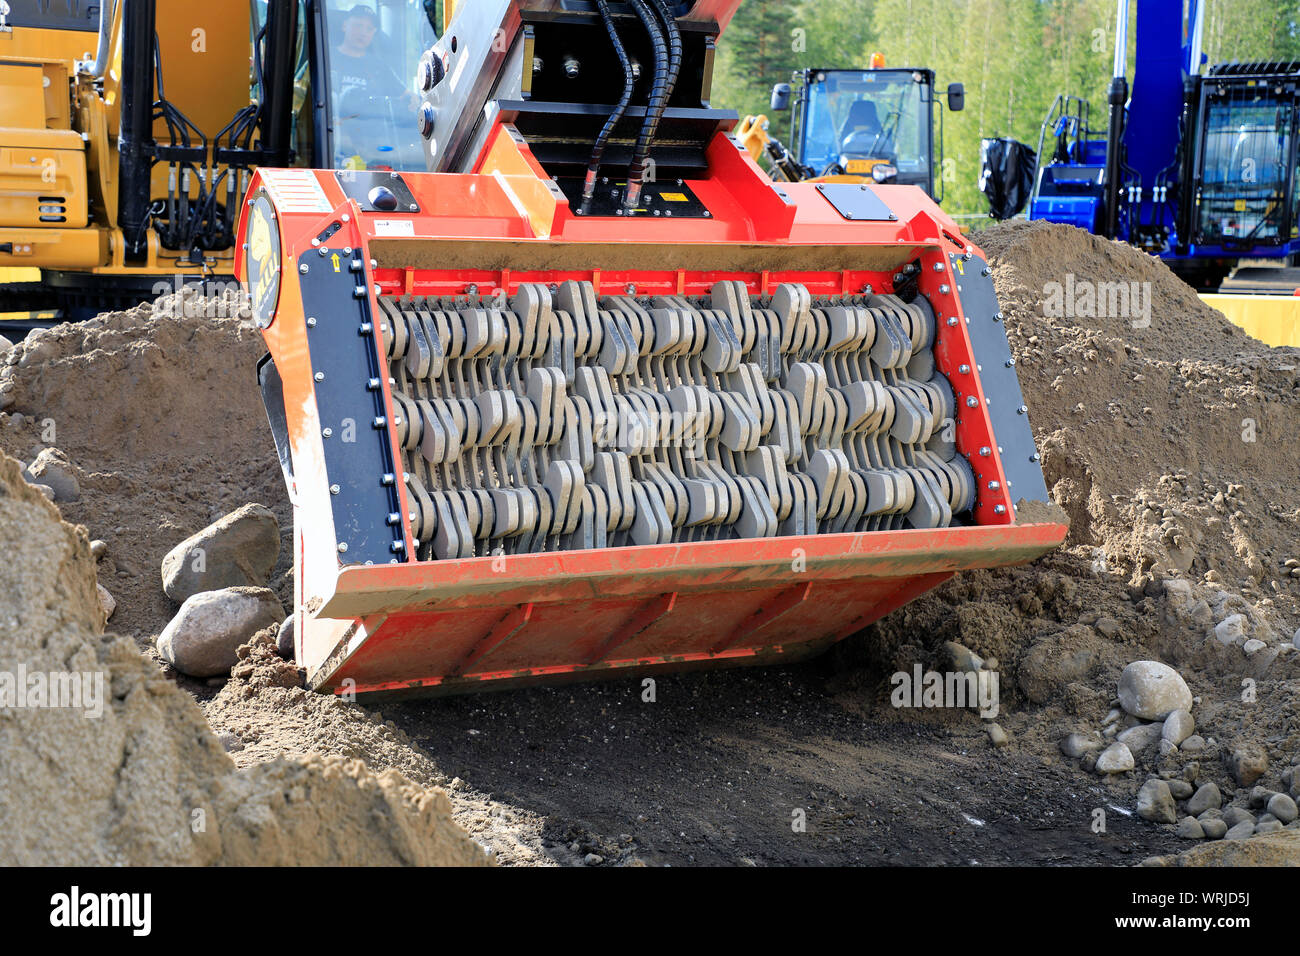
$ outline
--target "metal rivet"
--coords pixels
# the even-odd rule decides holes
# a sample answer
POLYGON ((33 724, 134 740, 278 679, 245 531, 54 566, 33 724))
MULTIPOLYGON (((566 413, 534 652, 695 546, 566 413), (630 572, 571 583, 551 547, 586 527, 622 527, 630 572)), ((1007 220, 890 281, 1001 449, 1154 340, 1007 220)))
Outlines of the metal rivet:
POLYGON ((405 545, 404 541, 394 541, 391 546, 391 551, 396 552, 400 552, 405 550, 405 545))
POLYGON ((377 268, 377 261, 373 257, 370 261, 370 268, 373 269, 377 268))
POLYGON ((939 290, 941 294, 948 294, 950 291, 950 286, 945 283, 940 285, 939 290))
POLYGON ((315 327, 317 323, 317 319, 314 317, 308 317, 306 320, 306 324, 308 328, 315 327))
POLYGON ((987 277, 991 275, 991 267, 985 266, 981 271, 982 276, 987 277))
POLYGON ((337 550, 341 553, 346 553, 348 549, 348 546, 346 542, 340 542, 337 546, 337 550))
POLYGON ((970 396, 966 399, 966 403, 968 407, 976 407, 978 404, 978 399, 974 396, 970 396))
POLYGON ((963 253, 962 258, 964 261, 968 261, 972 258, 972 254, 969 250, 963 253))
POLYGON ((395 480, 395 475, 391 473, 386 473, 382 476, 381 483, 385 486, 390 486, 394 484, 395 480))
POLYGON ((408 205, 411 212, 417 212, 419 207, 414 202, 408 205))
POLYGON ((384 294, 382 288, 377 282, 374 286, 374 294, 377 296, 384 294))
POLYGON ((332 484, 329 489, 330 493, 333 495, 338 495, 341 490, 340 486, 337 484, 332 484))
POLYGON ((963 364, 959 366, 959 373, 964 374, 969 374, 971 370, 969 364, 963 364))
POLYGON ((318 251, 320 256, 323 257, 327 256, 329 252, 328 246, 321 246, 318 251))
MULTIPOLYGON (((314 246, 319 246, 321 241, 317 238, 313 237, 310 243, 314 246)), ((245 244, 245 248, 247 248, 247 244, 245 244)))
POLYGON ((1027 406, 1022 405, 1017 409, 1017 413, 1022 415, 1027 413, 1027 406))
POLYGON ((1013 356, 1012 358, 1008 360, 1004 363, 1005 367, 1011 368, 1015 366, 1015 360, 1013 356))
POLYGON ((318 371, 313 375, 315 382, 320 382, 324 380, 325 376, 323 372, 318 371))
POLYGON ((1001 486, 999 482, 994 480, 988 482, 987 486, 989 490, 998 490, 1001 486))
POLYGON ((372 425, 377 429, 385 427, 386 423, 386 418, 383 416, 378 416, 373 419, 372 425))
POLYGON ((625 294, 631 296, 636 294, 636 286, 632 283, 628 283, 625 287, 625 294))
POLYGON ((945 268, 944 264, 941 262, 935 262, 932 269, 936 272, 943 272, 945 268))
POLYGON ((1003 312, 996 312, 993 317, 994 321, 1001 321, 1003 318, 1003 312))
POLYGON ((987 446, 982 446, 979 450, 979 454, 986 457, 991 454, 991 448, 987 446))
POLYGON ((467 286, 466 293, 468 295, 474 295, 478 294, 478 288, 477 284, 471 284, 467 286))
POLYGON ((1036 462, 1040 461, 1041 457, 1039 453, 1036 452, 1030 456, 1030 462, 1036 462))
POLYGON ((364 335, 369 334, 373 331, 373 325, 369 322, 363 322, 359 328, 359 333, 364 335))
POLYGON ((304 262, 300 264, 299 270, 302 275, 308 273, 308 264, 304 262))
POLYGON ((378 391, 381 386, 381 381, 377 378, 372 378, 368 380, 367 387, 369 391, 378 391))
POLYGON ((995 506, 994 510, 995 514, 1001 515, 1006 513, 1006 507, 1000 504, 995 506))
POLYGON ((333 433, 332 428, 326 427, 322 429, 322 436, 327 439, 331 437, 333 433))
POLYGON ((956 316, 951 316, 947 321, 948 326, 953 327, 957 326, 959 321, 956 316))
POLYGON ((394 416, 393 421, 394 425, 400 426, 402 423, 402 418, 399 416, 394 416))
POLYGON ((401 519, 401 515, 398 513, 389 513, 387 517, 387 525, 394 526, 400 523, 401 519))

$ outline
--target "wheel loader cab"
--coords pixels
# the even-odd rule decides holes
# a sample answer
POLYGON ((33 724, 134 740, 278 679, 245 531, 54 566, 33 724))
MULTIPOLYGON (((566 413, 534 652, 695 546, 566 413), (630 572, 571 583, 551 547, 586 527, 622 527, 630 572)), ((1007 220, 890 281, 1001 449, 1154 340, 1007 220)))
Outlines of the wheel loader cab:
POLYGON ((823 176, 845 175, 870 176, 878 182, 917 185, 933 194, 933 133, 932 129, 933 73, 910 70, 818 70, 809 73, 800 106, 804 115, 797 136, 802 162, 823 176))

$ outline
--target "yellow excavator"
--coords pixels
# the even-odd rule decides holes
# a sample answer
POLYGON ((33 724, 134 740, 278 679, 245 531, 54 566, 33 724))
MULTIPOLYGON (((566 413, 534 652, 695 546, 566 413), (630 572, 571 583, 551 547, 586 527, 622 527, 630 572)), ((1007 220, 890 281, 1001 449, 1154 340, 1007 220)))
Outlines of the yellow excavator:
POLYGON ((0 17, 0 312, 23 317, 6 327, 42 325, 130 305, 185 285, 200 285, 208 293, 236 287, 233 275, 238 208, 254 169, 263 165, 405 170, 425 168, 417 126, 415 77, 420 55, 437 39, 428 6, 417 0, 208 0, 201 4, 137 0, 3 0, 0 17))
MULTIPOLYGON (((790 113, 790 148, 773 135, 767 115, 747 115, 737 129, 737 135, 755 161, 766 159, 771 177, 783 181, 839 182, 918 185, 937 201, 942 200, 943 112, 933 70, 917 68, 886 68, 882 54, 873 52, 868 69, 807 69, 794 72, 791 83, 776 84, 771 93, 771 112, 790 113)), ((946 89, 947 109, 954 112, 964 108, 964 86, 953 82, 946 89)))

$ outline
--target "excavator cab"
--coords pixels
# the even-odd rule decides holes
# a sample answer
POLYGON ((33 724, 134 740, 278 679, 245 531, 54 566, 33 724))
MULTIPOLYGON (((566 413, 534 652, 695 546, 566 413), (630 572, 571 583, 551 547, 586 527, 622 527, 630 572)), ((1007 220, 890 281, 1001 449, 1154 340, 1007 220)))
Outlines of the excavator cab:
POLYGON ((312 65, 316 88, 329 93, 314 114, 316 136, 325 146, 321 153, 333 168, 356 170, 424 170, 425 161, 417 124, 418 101, 414 80, 421 56, 437 38, 423 5, 415 0, 326 0, 312 4, 314 21, 312 65))

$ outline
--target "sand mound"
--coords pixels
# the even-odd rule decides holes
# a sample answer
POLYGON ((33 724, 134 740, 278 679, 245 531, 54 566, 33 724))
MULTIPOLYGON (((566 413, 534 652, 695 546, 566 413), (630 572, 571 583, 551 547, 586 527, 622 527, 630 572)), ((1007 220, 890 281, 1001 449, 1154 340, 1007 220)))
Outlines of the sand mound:
POLYGON ((1070 226, 1017 222, 998 226, 975 237, 988 252, 1035 432, 1043 451, 1048 486, 1072 517, 1071 543, 1097 545, 1111 565, 1126 568, 1134 580, 1178 574, 1216 579, 1272 596, 1282 587, 1285 560, 1300 553, 1300 502, 1297 498, 1296 400, 1300 397, 1300 350, 1270 348, 1250 338, 1209 307, 1160 263, 1125 244, 1103 240, 1070 226), (1087 304, 1086 290, 1105 283, 1137 288, 1145 307, 1111 308, 1087 304), (1052 295, 1069 284, 1081 315, 1056 315, 1052 295))
POLYGON ((485 862, 484 853, 451 820, 446 794, 418 787, 393 770, 376 777, 360 763, 336 756, 274 761, 237 772, 191 698, 141 656, 129 640, 103 635, 92 561, 86 536, 62 521, 54 507, 23 481, 17 461, 0 455, 0 594, 0 740, 6 770, 0 777, 0 863, 81 865, 160 864, 473 864, 485 862))
POLYGON ((160 588, 159 566, 168 549, 218 518, 251 501, 275 510, 282 532, 281 558, 271 580, 283 604, 291 604, 293 588, 284 575, 290 568, 292 517, 256 381, 255 366, 265 349, 239 298, 204 299, 187 292, 83 322, 35 332, 0 358, 0 406, 0 450, 29 463, 43 447, 59 447, 79 471, 81 500, 60 503, 62 515, 110 545, 99 576, 118 602, 113 628, 149 647, 176 609, 160 588))
MULTIPOLYGON (((1300 725, 1291 709, 1254 702, 1288 700, 1300 687, 1300 656, 1286 646, 1300 622, 1300 580, 1285 563, 1300 558, 1300 448, 1296 424, 1300 398, 1300 350, 1268 348, 1235 328, 1159 263, 1137 250, 1066 226, 1018 221, 996 226, 973 237, 988 255, 1050 491, 1072 519, 1067 547, 1024 568, 966 573, 898 611, 839 652, 850 662, 870 665, 843 678, 847 698, 860 697, 858 685, 924 660, 943 670, 943 641, 955 641, 998 661, 1003 699, 1022 744, 1054 755, 1056 741, 1069 732, 1096 726, 1112 705, 1118 675, 1127 662, 1152 656, 1178 667, 1199 697, 1197 724, 1214 741, 1199 760, 1205 778, 1225 781, 1219 760, 1233 739, 1257 740, 1268 752, 1274 773, 1290 765, 1300 746, 1300 725), (1076 292, 1087 283, 1137 283, 1150 316, 1105 310, 1062 316, 1050 298, 1069 278, 1076 292), (1244 616, 1247 634, 1267 645, 1252 657, 1211 637, 1214 625, 1235 612, 1244 616), (1258 698, 1243 700, 1242 679, 1256 681, 1258 698), (1189 591, 1168 593, 1167 581, 1182 579, 1189 591)), ((946 711, 925 715, 936 723, 961 719, 946 711)), ((1181 771, 1185 759, 1167 761, 1166 771, 1181 771)))

